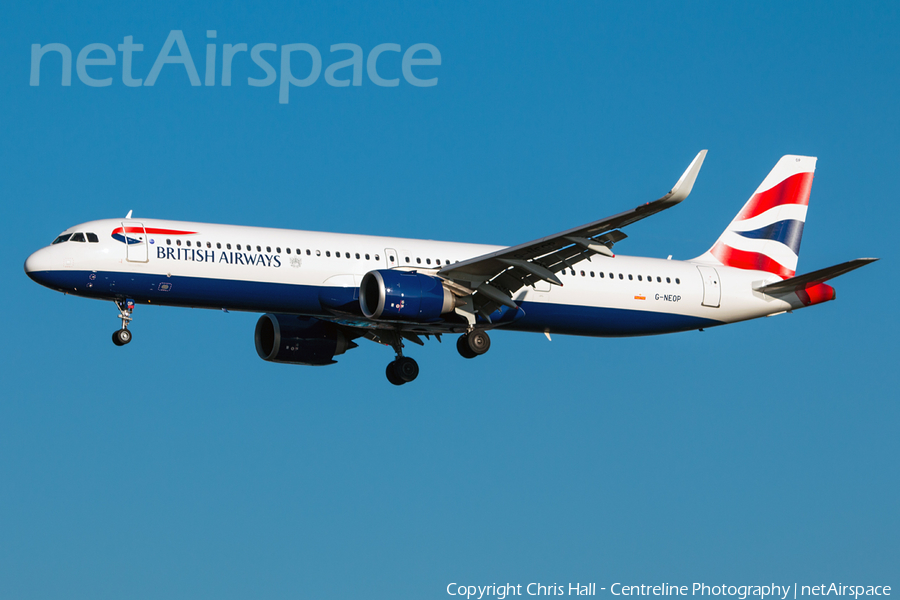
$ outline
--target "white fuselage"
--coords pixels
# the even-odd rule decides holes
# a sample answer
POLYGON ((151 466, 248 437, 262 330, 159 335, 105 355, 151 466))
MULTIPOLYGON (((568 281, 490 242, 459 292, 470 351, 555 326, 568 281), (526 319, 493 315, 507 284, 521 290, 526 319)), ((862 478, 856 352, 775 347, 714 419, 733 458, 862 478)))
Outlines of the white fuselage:
MULTIPOLYGON (((98 241, 67 241, 42 248, 29 257, 24 268, 33 279, 48 287, 73 294, 111 300, 127 298, 142 303, 295 314, 338 320, 352 319, 352 305, 363 276, 371 270, 398 268, 433 275, 443 266, 492 252, 502 247, 449 242, 145 219, 135 220, 110 220, 91 221, 68 229, 64 234, 93 233, 98 241)), ((563 287, 541 283, 523 288, 512 297, 525 314, 512 322, 486 324, 512 329, 581 335, 615 336, 652 334, 695 329, 759 317, 803 307, 796 295, 774 298, 753 289, 781 279, 772 273, 679 261, 618 255, 614 257, 596 256, 558 274, 563 287)))

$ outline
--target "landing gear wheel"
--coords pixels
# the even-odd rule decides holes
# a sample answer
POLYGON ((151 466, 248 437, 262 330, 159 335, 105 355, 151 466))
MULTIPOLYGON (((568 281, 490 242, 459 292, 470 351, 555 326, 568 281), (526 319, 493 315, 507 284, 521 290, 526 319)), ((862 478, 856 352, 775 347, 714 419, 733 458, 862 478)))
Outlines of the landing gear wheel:
POLYGON ((457 349, 459 354, 463 357, 469 359, 475 358, 478 355, 470 349, 468 345, 468 336, 464 334, 458 338, 457 343, 457 349))
POLYGON ((386 370, 386 377, 390 383, 397 386, 402 385, 406 382, 400 379, 395 370, 396 362, 392 362, 387 365, 386 370))
POLYGON ((127 329, 121 329, 114 332, 112 336, 112 340, 114 344, 118 346, 122 346, 128 344, 132 340, 132 336, 131 332, 127 329))
POLYGON ((419 373, 419 367, 416 361, 409 357, 398 357, 394 362, 394 369, 396 374, 404 383, 412 381, 416 379, 419 373))
POLYGON ((388 364, 386 370, 387 379, 393 384, 398 386, 412 381, 417 378, 419 371, 419 367, 415 360, 409 357, 400 356, 394 361, 388 364))
POLYGON ((473 331, 467 335, 467 342, 469 349, 477 355, 481 355, 485 353, 489 350, 491 342, 487 333, 483 331, 473 331))
POLYGON ((472 358, 484 354, 489 350, 491 342, 487 333, 483 331, 473 331, 460 337, 457 342, 457 348, 459 353, 466 358, 472 358))

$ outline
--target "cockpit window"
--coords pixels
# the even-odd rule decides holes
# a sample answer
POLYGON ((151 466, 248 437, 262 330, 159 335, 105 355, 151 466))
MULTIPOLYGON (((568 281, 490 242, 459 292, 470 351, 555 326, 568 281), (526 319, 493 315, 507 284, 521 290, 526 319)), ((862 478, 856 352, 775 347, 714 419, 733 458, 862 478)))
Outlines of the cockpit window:
POLYGON ((86 242, 85 237, 83 233, 79 232, 74 234, 73 234, 71 238, 70 239, 71 242, 86 242))
POLYGON ((99 241, 98 237, 95 233, 91 233, 89 232, 85 235, 87 235, 88 242, 93 243, 98 243, 99 241))
POLYGON ((53 241, 51 245, 62 243, 68 241, 72 234, 64 234, 59 236, 53 241))

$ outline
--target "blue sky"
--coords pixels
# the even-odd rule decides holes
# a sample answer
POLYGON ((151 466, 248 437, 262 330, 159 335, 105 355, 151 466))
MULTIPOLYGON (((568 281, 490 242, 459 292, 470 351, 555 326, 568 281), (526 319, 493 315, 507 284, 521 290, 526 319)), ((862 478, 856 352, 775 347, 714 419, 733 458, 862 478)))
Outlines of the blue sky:
POLYGON ((854 583, 900 586, 897 360, 896 173, 898 158, 898 9, 894 3, 620 3, 232 3, 37 2, 0 8, 0 144, 5 332, 0 419, 0 594, 4 598, 446 598, 446 584, 546 583, 854 583), (390 350, 366 343, 325 369, 274 365, 258 360, 251 338, 257 315, 139 306, 131 346, 116 349, 108 339, 117 322, 114 306, 51 292, 32 283, 21 270, 25 257, 74 223, 124 215, 440 239, 513 245, 627 209, 663 195, 701 148, 710 151, 690 199, 668 212, 629 227, 620 253, 686 259, 706 250, 783 153, 819 156, 799 268, 802 273, 861 256, 883 260, 835 281, 838 301, 780 317, 672 336, 617 340, 497 333, 489 354, 468 362, 458 356, 451 339, 412 351, 423 371, 416 383, 395 389, 383 379, 390 350), (236 57, 232 86, 192 87, 182 67, 167 65, 153 87, 124 87, 120 63, 89 71, 114 78, 105 88, 61 84, 58 57, 42 65, 40 86, 29 86, 31 44, 62 43, 74 53, 92 42, 116 47, 129 34, 146 49, 134 58, 134 77, 146 77, 170 30, 182 30, 202 79, 207 30, 217 30, 217 44, 310 43, 323 55, 323 76, 279 105, 278 86, 250 87, 263 72, 236 57), (323 81, 331 44, 432 44, 441 51, 441 66, 420 68, 439 83, 422 89, 402 81, 399 55, 385 55, 382 77, 401 77, 398 87, 331 87, 323 81))

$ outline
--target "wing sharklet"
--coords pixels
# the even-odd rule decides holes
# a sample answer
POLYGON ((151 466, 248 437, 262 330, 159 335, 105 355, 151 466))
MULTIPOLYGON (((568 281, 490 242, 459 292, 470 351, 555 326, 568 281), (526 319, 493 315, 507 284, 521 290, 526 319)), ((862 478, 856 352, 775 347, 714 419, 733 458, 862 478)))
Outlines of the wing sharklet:
POLYGON ((670 204, 676 204, 686 199, 691 192, 703 162, 708 151, 704 149, 700 151, 682 175, 668 194, 655 202, 670 204))

